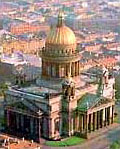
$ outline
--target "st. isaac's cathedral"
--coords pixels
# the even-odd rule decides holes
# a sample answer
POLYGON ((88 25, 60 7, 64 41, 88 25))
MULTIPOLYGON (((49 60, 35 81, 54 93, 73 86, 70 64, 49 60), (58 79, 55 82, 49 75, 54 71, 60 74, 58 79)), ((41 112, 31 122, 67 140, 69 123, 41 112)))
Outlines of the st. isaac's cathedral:
POLYGON ((36 80, 36 84, 32 84, 28 86, 24 87, 19 85, 11 87, 6 91, 4 102, 5 102, 5 129, 10 133, 19 136, 31 139, 38 141, 42 137, 47 139, 51 139, 55 140, 76 134, 82 137, 87 138, 94 132, 103 129, 109 125, 113 124, 114 120, 114 112, 115 100, 114 89, 115 79, 109 73, 108 69, 103 66, 101 75, 97 76, 97 83, 86 83, 81 73, 81 67, 80 60, 81 54, 77 47, 77 44, 75 35, 71 29, 65 25, 62 13, 59 13, 57 25, 55 27, 51 27, 46 40, 45 46, 40 53, 42 60, 42 72, 40 77, 36 80))

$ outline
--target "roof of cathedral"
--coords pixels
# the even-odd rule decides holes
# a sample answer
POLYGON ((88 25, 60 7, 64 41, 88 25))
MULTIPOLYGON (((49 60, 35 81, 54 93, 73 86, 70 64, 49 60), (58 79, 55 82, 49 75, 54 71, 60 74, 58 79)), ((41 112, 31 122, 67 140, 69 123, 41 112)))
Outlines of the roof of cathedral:
POLYGON ((46 40, 46 44, 62 45, 67 45, 76 44, 76 38, 74 33, 69 27, 65 26, 63 22, 64 22, 63 19, 63 14, 61 13, 59 13, 58 18, 58 22, 56 27, 52 27, 50 31, 46 40))
POLYGON ((78 104, 77 110, 84 112, 88 111, 89 109, 93 107, 102 100, 104 100, 104 102, 105 102, 109 101, 104 97, 100 96, 96 94, 85 93, 87 94, 83 95, 78 104))

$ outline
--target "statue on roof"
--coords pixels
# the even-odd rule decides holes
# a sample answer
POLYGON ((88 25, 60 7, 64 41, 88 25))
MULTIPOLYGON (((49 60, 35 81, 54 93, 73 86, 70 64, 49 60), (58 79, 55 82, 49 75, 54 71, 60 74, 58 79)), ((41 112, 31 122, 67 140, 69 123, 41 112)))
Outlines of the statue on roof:
POLYGON ((64 80, 62 84, 62 88, 64 96, 68 97, 72 97, 71 96, 73 97, 75 94, 75 84, 69 72, 68 75, 64 80))

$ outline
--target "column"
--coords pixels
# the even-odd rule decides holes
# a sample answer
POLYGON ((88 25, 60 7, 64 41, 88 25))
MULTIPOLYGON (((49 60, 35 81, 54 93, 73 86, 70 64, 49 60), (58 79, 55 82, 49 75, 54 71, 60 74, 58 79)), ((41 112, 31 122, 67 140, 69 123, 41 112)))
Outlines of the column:
POLYGON ((65 70, 65 78, 67 75, 67 70, 68 72, 67 64, 64 64, 65 70))
POLYGON ((17 121, 15 120, 17 120, 16 116, 17 118, 17 113, 15 112, 13 112, 14 116, 14 126, 13 127, 16 131, 17 127, 17 121))
POLYGON ((74 134, 73 123, 74 125, 73 120, 73 116, 71 119, 71 132, 72 136, 74 134))
POLYGON ((16 114, 16 126, 18 130, 19 128, 19 114, 16 113, 15 116, 16 114))
POLYGON ((59 63, 59 77, 61 77, 61 65, 59 63))
POLYGON ((23 133, 24 130, 24 119, 23 115, 20 115, 21 119, 21 129, 23 133))
POLYGON ((80 61, 78 61, 78 70, 79 68, 78 73, 80 76, 80 71, 81 70, 80 66, 81 68, 80 61))
POLYGON ((30 119, 30 134, 32 135, 34 131, 33 132, 34 126, 33 128, 34 123, 33 119, 34 120, 32 116, 30 119))
POLYGON ((72 63, 70 61, 69 67, 69 71, 71 77, 72 75, 72 70, 71 72, 72 68, 72 63))
POLYGON ((43 74, 46 78, 47 74, 47 62, 44 62, 43 70, 41 70, 45 73, 43 74))
POLYGON ((85 114, 84 117, 84 131, 87 136, 88 130, 88 115, 85 114))
POLYGON ((114 105, 112 105, 112 119, 111 123, 115 122, 114 121, 114 112, 115 108, 114 110, 114 105))
POLYGON ((72 72, 71 70, 72 74, 73 78, 75 75, 75 62, 73 62, 72 65, 72 72))
POLYGON ((107 109, 107 113, 108 117, 107 115, 108 119, 107 122, 108 120, 108 125, 110 125, 110 107, 108 107, 107 109))
POLYGON ((7 111, 7 127, 9 127, 10 123, 10 115, 8 109, 7 111))
POLYGON ((80 75, 79 74, 79 61, 75 63, 78 63, 76 64, 77 66, 77 71, 76 76, 80 75))
MULTIPOLYGON (((52 129, 51 131, 52 119, 50 117, 48 120, 48 126, 49 138, 52 136, 52 129)), ((43 125, 43 127, 44 127, 44 126, 43 125)), ((61 130, 60 129, 60 131, 61 131, 61 130)))
POLYGON ((44 77, 45 73, 45 63, 42 59, 42 74, 44 77))
POLYGON ((76 133, 77 129, 77 114, 75 114, 75 119, 74 117, 75 121, 74 120, 75 124, 75 129, 74 129, 76 133))
POLYGON ((38 132, 38 122, 36 117, 35 119, 35 133, 37 136, 38 132))
POLYGON ((91 117, 92 119, 91 114, 89 114, 89 118, 88 127, 89 132, 91 132, 92 124, 92 122, 91 119, 92 121, 91 117))
POLYGON ((110 106, 110 124, 112 124, 112 106, 110 106))
POLYGON ((105 107, 103 110, 103 126, 105 126, 105 107))
POLYGON ((105 108, 105 117, 104 126, 108 125, 107 124, 107 108, 105 108))
POLYGON ((79 61, 77 62, 78 64, 78 74, 76 75, 79 75, 79 61))
POLYGON ((97 130, 96 129, 96 128, 97 122, 96 124, 97 115, 95 111, 93 114, 93 131, 97 130))
POLYGON ((41 121, 40 117, 37 119, 38 123, 37 121, 38 127, 37 126, 38 130, 38 140, 40 144, 41 132, 41 124, 40 119, 41 121))
POLYGON ((56 64, 56 77, 59 78, 59 64, 56 64))
POLYGON ((49 64, 50 70, 49 76, 52 77, 53 77, 53 75, 54 71, 53 73, 54 64, 52 63, 49 64))
POLYGON ((103 126, 103 108, 100 112, 100 128, 104 127, 103 126))
POLYGON ((97 129, 99 129, 100 123, 100 111, 97 111, 97 129))
MULTIPOLYGON (((68 76, 70 72, 70 64, 66 64, 66 76, 68 76)), ((71 74, 70 73, 70 75, 71 75, 71 74)))
POLYGON ((77 76, 77 62, 75 62, 75 76, 77 76))
POLYGON ((83 130, 83 115, 81 113, 79 116, 80 120, 79 118, 80 131, 82 134, 83 130))

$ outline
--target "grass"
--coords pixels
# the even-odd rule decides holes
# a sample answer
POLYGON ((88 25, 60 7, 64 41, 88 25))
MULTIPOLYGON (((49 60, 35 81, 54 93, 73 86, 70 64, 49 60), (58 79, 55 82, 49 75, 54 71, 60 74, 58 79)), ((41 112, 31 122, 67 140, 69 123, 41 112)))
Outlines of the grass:
POLYGON ((120 141, 115 141, 110 147, 110 149, 120 149, 120 141))
POLYGON ((46 145, 48 146, 59 147, 71 146, 80 144, 84 142, 85 140, 85 139, 75 136, 73 136, 65 140, 61 141, 46 141, 46 145))
POLYGON ((117 107, 115 107, 117 115, 116 116, 114 119, 115 124, 116 123, 119 123, 120 125, 120 107, 119 109, 120 105, 119 103, 118 105, 115 106, 117 107))

